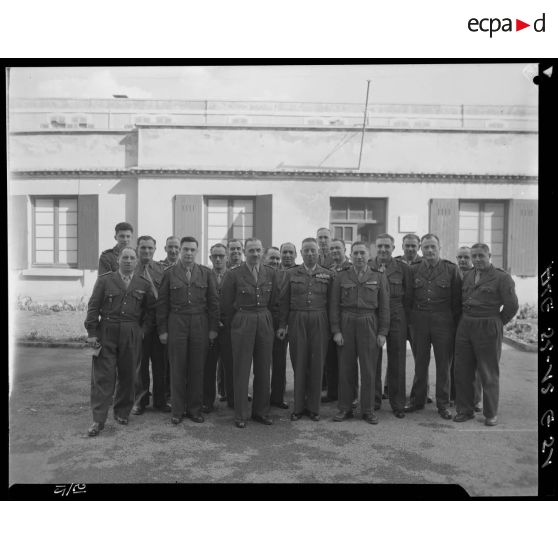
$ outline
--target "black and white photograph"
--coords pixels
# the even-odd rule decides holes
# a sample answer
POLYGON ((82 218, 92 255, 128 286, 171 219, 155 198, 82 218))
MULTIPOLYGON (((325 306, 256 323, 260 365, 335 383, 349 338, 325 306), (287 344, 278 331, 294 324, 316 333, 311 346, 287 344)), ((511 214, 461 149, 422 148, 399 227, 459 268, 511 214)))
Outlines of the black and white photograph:
POLYGON ((17 66, 7 68, 9 308, 10 330, 9 485, 48 484, 62 498, 79 498, 89 485, 292 484, 454 485, 470 497, 537 497, 538 467, 539 103, 535 62, 450 62, 444 63, 165 65, 17 66))

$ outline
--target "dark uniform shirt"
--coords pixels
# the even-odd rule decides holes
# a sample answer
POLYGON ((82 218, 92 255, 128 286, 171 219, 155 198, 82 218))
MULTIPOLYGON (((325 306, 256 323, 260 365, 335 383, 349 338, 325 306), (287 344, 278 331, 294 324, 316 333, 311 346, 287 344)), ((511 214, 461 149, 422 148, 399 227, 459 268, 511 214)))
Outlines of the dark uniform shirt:
POLYGON ((345 260, 339 264, 338 264, 334 262, 329 267, 330 270, 335 272, 336 273, 348 269, 353 266, 352 265, 352 264, 348 258, 345 258, 345 260))
POLYGON ((178 260, 174 262, 170 262, 168 258, 168 257, 163 260, 161 260, 157 263, 160 263, 163 267, 164 270, 174 265, 178 262, 178 260))
POLYGON ((407 261, 403 255, 396 256, 394 259, 398 261, 400 261, 404 264, 411 266, 421 263, 423 261, 423 257, 417 254, 415 258, 415 259, 410 262, 408 260, 407 261))
POLYGON ((410 265, 406 265, 400 261, 393 258, 386 264, 380 263, 379 259, 375 257, 370 266, 385 274, 388 281, 390 294, 390 307, 392 310, 402 306, 408 312, 411 306, 413 297, 413 285, 410 265))
MULTIPOLYGON (((146 264, 139 263, 136 272, 149 281, 151 285, 155 298, 158 298, 158 295, 164 271, 164 267, 160 262, 151 261, 146 264)), ((144 334, 146 334, 154 328, 156 323, 155 305, 148 310, 149 314, 149 319, 146 320, 144 324, 144 334)))
POLYGON ((246 262, 238 266, 230 269, 225 278, 221 293, 221 307, 230 324, 235 313, 240 310, 247 311, 260 311, 268 308, 275 315, 278 301, 277 284, 277 273, 274 268, 260 263, 257 284, 246 262))
POLYGON ((156 301, 150 282, 138 273, 134 273, 127 288, 118 271, 114 271, 98 276, 88 306, 88 311, 84 324, 89 337, 98 337, 97 331, 100 321, 108 321, 116 323, 125 322, 136 322, 141 325, 148 309, 154 307, 156 301))
POLYGON ((384 274, 372 269, 368 268, 360 280, 354 267, 341 271, 335 276, 330 299, 330 320, 331 330, 333 334, 341 332, 340 326, 341 312, 345 311, 357 314, 378 313, 378 334, 387 336, 389 330, 390 316, 388 283, 384 274))
POLYGON ((318 265, 319 265, 325 268, 329 268, 334 262, 333 258, 331 254, 328 249, 327 251, 319 249, 318 252, 318 265))
POLYGON ((290 311, 323 311, 327 312, 331 286, 334 275, 332 271, 317 265, 309 273, 304 265, 299 265, 288 270, 281 289, 280 298, 280 304, 279 321, 280 327, 285 328, 288 322, 288 316, 290 311))
POLYGON ((180 261, 168 268, 164 272, 160 288, 156 315, 158 333, 162 334, 168 332, 168 317, 171 312, 182 315, 188 315, 208 313, 208 323, 210 331, 217 331, 219 322, 219 300, 217 292, 216 282, 211 270, 205 266, 197 264, 192 264, 190 282, 186 275, 186 268, 180 261))
POLYGON ((418 311, 437 312, 451 312, 456 323, 461 311, 461 279, 457 265, 448 260, 440 259, 432 268, 424 258, 420 263, 410 267, 413 283, 413 309, 418 311))
POLYGON ((118 271, 119 267, 118 262, 118 257, 120 253, 120 249, 118 244, 112 248, 106 250, 102 252, 99 259, 98 270, 98 276, 102 275, 111 271, 118 271))
POLYGON ((478 317, 487 317, 500 316, 504 325, 514 317, 518 310, 518 301, 515 290, 515 284, 510 275, 503 270, 492 265, 485 271, 481 272, 480 279, 475 286, 475 269, 464 272, 462 288, 463 314, 467 316, 478 317))

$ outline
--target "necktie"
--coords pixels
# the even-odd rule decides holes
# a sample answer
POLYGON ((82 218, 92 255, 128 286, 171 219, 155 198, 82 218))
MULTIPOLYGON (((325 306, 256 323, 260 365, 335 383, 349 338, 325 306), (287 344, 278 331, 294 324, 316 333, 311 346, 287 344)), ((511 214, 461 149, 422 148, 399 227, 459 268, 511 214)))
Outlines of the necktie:
POLYGON ((475 275, 474 282, 476 286, 479 282, 480 278, 480 271, 476 270, 475 273, 475 275))
POLYGON ((253 276, 257 283, 258 277, 258 273, 256 267, 257 266, 253 266, 252 270, 252 274, 253 276))
POLYGON ((131 277, 129 275, 125 275, 127 276, 123 276, 123 280, 126 286, 127 289, 130 283, 131 279, 131 277))
POLYGON ((186 273, 186 277, 188 282, 190 282, 191 278, 191 273, 190 269, 187 268, 186 273))
POLYGON ((217 284, 220 285, 222 280, 222 274, 217 274, 217 284))
POLYGON ((358 272, 358 280, 361 281, 362 281, 362 279, 364 275, 364 271, 362 270, 358 272))

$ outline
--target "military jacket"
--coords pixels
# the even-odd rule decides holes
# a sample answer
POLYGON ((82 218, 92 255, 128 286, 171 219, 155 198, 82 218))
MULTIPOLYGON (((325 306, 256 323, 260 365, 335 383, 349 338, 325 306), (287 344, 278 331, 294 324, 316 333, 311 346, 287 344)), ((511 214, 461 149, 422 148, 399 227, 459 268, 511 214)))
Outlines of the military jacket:
POLYGON ((170 267, 176 264, 177 262, 172 263, 172 262, 169 261, 168 257, 163 260, 159 260, 161 261, 157 262, 163 266, 163 270, 165 270, 170 267))
POLYGON ((120 251, 118 244, 112 248, 106 250, 102 252, 99 259, 98 270, 98 276, 102 275, 111 271, 118 271, 119 267, 118 262, 118 258, 120 251))
POLYGON ((448 260, 440 259, 432 269, 424 258, 419 264, 410 266, 413 285, 413 309, 418 311, 435 312, 451 312, 456 322, 461 312, 461 279, 457 265, 448 260))
POLYGON ((299 265, 288 270, 280 292, 280 304, 279 321, 280 327, 286 327, 288 321, 289 313, 296 311, 327 311, 332 281, 335 273, 318 265, 309 273, 303 265, 299 265))
POLYGON ((230 324, 235 313, 240 310, 245 311, 259 311, 267 309, 276 315, 278 300, 277 273, 274 268, 260 263, 257 283, 246 263, 243 263, 237 267, 230 269, 225 278, 221 292, 221 308, 230 324))
POLYGON ((321 267, 327 268, 331 267, 334 263, 333 257, 331 255, 329 251, 328 252, 324 252, 320 250, 319 249, 318 258, 318 265, 323 266, 321 267))
POLYGON ((341 271, 348 269, 353 265, 347 257, 344 261, 337 265, 334 261, 329 267, 330 270, 336 272, 334 273, 338 273, 341 271))
POLYGON ((418 264, 422 262, 424 258, 418 255, 417 255, 413 261, 409 262, 405 259, 403 255, 399 255, 394 258, 396 260, 408 266, 413 266, 418 264))
MULTIPOLYGON (((223 285, 226 274, 230 271, 226 268, 221 274, 221 280, 219 283, 217 274, 214 268, 210 269, 215 282, 218 297, 220 300, 223 285)), ((226 322, 226 318, 223 313, 220 305, 220 327, 226 322)))
MULTIPOLYGON (((413 297, 413 285, 411 273, 411 267, 392 257, 388 264, 384 264, 384 272, 388 281, 390 296, 390 308, 393 309, 403 306, 407 313, 410 309, 413 297)), ((382 267, 377 257, 371 262, 373 267, 382 273, 382 267)))
POLYGON ((138 273, 134 273, 127 289, 118 271, 105 273, 98 277, 88 304, 88 311, 84 325, 87 330, 89 337, 98 336, 97 332, 100 322, 135 322, 142 325, 148 309, 155 307, 156 300, 150 282, 138 273))
POLYGON ((489 269, 482 272, 478 283, 475 286, 475 269, 464 272, 462 288, 463 314, 468 316, 481 317, 500 316, 504 325, 514 317, 518 310, 518 301, 515 290, 515 284, 510 275, 503 270, 490 265, 489 269))
POLYGON ((384 274, 369 267, 360 281, 354 266, 338 273, 335 277, 331 291, 329 312, 331 329, 333 334, 340 332, 341 316, 342 311, 359 314, 374 313, 378 315, 378 333, 385 336, 389 333, 390 314, 388 282, 384 274))
POLYGON ((168 317, 171 312, 182 315, 208 314, 209 331, 217 331, 219 322, 219 299, 214 275, 208 267, 197 264, 193 264, 190 281, 188 281, 186 274, 186 267, 179 261, 174 265, 168 268, 164 272, 159 292, 156 315, 158 334, 168 333, 168 317))

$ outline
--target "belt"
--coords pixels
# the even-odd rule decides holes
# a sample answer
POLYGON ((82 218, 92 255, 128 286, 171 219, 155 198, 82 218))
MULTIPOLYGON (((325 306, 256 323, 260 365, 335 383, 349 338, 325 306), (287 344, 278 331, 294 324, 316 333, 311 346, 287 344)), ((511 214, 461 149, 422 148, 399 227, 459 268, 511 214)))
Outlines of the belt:
POLYGON ((464 317, 473 319, 494 318, 500 318, 500 313, 495 313, 480 315, 475 315, 467 313, 464 310, 463 315, 464 317))
POLYGON ((247 307, 249 308, 241 307, 237 311, 249 313, 253 313, 269 311, 269 310, 266 305, 261 307, 247 307))
POLYGON ((341 314, 345 314, 354 317, 365 317, 376 316, 376 310, 365 310, 367 311, 361 310, 353 311, 345 310, 341 309, 341 314))

